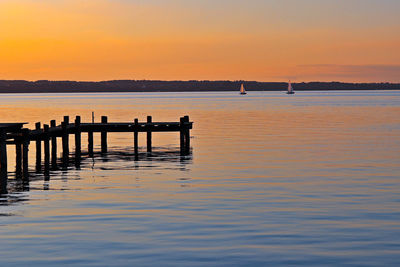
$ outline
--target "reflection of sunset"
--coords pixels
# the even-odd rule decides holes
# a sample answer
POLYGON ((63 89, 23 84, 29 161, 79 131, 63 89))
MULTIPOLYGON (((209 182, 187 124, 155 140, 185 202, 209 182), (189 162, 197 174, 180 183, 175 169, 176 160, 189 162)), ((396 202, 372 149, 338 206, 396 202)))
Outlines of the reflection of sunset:
MULTIPOLYGON (((98 122, 101 115, 107 115, 110 122, 144 120, 151 114, 154 121, 176 121, 180 116, 189 115, 193 123, 191 156, 179 157, 179 133, 153 133, 153 154, 146 154, 146 134, 139 134, 140 160, 133 160, 133 133, 108 133, 108 154, 97 153, 93 159, 84 154, 79 169, 74 164, 52 171, 48 177, 42 173, 35 173, 35 143, 31 142, 29 156, 31 175, 28 183, 15 178, 15 145, 8 145, 9 180, 7 196, 0 196, 2 262, 38 263, 44 260, 53 265, 74 261, 79 265, 114 266, 117 257, 132 266, 151 265, 163 266, 167 262, 188 265, 199 255, 210 258, 206 265, 213 265, 215 255, 229 255, 222 261, 232 266, 257 260, 252 266, 288 266, 281 260, 288 256, 300 262, 308 254, 306 267, 311 262, 320 265, 322 254, 344 264, 357 261, 357 265, 368 265, 370 249, 385 267, 397 260, 397 250, 386 250, 387 246, 398 244, 399 160, 399 91, 299 92, 292 98, 281 92, 249 92, 244 98, 237 92, 171 93, 37 94, 4 94, 0 100, 0 123, 10 121, 28 122, 31 129, 36 121, 46 123, 55 118, 59 123, 64 115, 82 115, 82 122, 90 122, 92 110, 98 122), (280 256, 273 263, 268 264, 275 255, 280 256), (155 251, 161 262, 154 258, 155 251)), ((95 134, 95 151, 100 152, 100 134, 95 134)), ((87 150, 87 133, 82 135, 82 150, 87 150)), ((74 139, 70 136, 71 157, 74 151, 74 139)))
POLYGON ((385 6, 378 1, 356 1, 339 3, 335 1, 302 1, 301 5, 296 1, 251 1, 233 3, 209 1, 154 1, 150 2, 132 1, 27 1, 7 1, 0 2, 0 79, 57 79, 94 80, 117 79, 240 79, 270 81, 281 81, 291 77, 297 80, 387 81, 398 82, 400 54, 398 49, 400 45, 399 28, 396 11, 400 9, 398 1, 385 2, 385 6), (358 10, 353 14, 349 15, 349 10, 358 10))

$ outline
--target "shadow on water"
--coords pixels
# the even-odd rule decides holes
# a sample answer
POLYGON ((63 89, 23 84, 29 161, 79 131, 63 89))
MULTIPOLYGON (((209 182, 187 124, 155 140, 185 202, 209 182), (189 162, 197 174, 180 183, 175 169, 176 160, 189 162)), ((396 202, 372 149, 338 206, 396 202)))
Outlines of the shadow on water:
MULTIPOLYGON (((173 147, 154 147, 154 151, 150 152, 141 152, 136 156, 132 147, 111 147, 107 153, 95 153, 92 155, 86 152, 82 153, 80 158, 76 158, 72 152, 67 161, 64 159, 58 159, 57 164, 42 166, 37 162, 29 168, 29 174, 25 177, 20 170, 1 174, 0 179, 1 188, 0 189, 0 206, 5 206, 17 204, 17 203, 29 201, 29 196, 25 193, 34 190, 50 190, 50 186, 52 177, 66 181, 72 178, 79 180, 79 171, 92 169, 93 170, 131 170, 154 169, 167 170, 189 171, 188 166, 193 162, 192 152, 187 155, 181 155, 179 148, 173 147), (43 187, 32 187, 31 183, 37 181, 44 181, 43 187), (78 171, 78 174, 73 175, 68 172, 78 171)), ((0 214, 0 216, 11 216, 12 214, 0 214)))

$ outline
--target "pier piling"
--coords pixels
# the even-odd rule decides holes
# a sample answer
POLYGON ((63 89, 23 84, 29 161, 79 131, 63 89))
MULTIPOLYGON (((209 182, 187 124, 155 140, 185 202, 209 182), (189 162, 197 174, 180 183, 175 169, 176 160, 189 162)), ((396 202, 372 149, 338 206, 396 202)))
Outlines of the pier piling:
MULTIPOLYGON (((51 138, 51 163, 52 169, 56 169, 57 167, 57 137, 56 135, 52 135, 51 138)), ((55 120, 51 120, 50 125, 52 129, 55 129, 56 127, 56 122, 55 120)))
POLYGON ((134 150, 135 160, 138 160, 138 131, 139 123, 137 118, 135 118, 134 123, 134 150))
POLYGON ((4 130, 0 129, 0 170, 1 174, 0 175, 3 176, 3 175, 7 176, 7 153, 6 138, 6 133, 4 130))
POLYGON ((64 165, 68 164, 69 158, 69 137, 68 130, 69 122, 69 118, 68 116, 64 116, 64 120, 62 123, 62 138, 63 156, 63 161, 64 165))
MULTIPOLYGON (((190 149, 190 131, 188 127, 187 128, 187 124, 185 124, 184 133, 185 139, 184 137, 185 141, 185 148, 184 148, 186 156, 188 153, 189 155, 190 149)), ((189 123, 189 116, 184 116, 184 121, 185 123, 189 123)))
POLYGON ((181 117, 179 122, 153 122, 152 117, 147 115, 147 122, 139 122, 139 118, 135 118, 133 122, 129 122, 109 123, 107 116, 101 116, 101 123, 81 123, 81 116, 76 116, 74 125, 69 123, 69 116, 64 116, 61 126, 57 126, 55 120, 50 120, 50 125, 44 124, 42 130, 40 121, 35 124, 35 129, 31 130, 23 127, 24 123, 0 123, 0 173, 2 176, 0 190, 6 190, 7 185, 4 185, 3 177, 7 177, 7 144, 15 145, 16 157, 16 177, 22 176, 25 181, 29 181, 28 161, 29 147, 30 142, 34 141, 36 145, 36 172, 42 172, 42 143, 43 141, 44 159, 44 171, 45 177, 49 177, 50 165, 53 170, 57 169, 57 138, 62 137, 62 161, 64 167, 68 166, 69 160, 69 135, 73 134, 75 138, 75 155, 76 165, 78 168, 82 157, 82 133, 88 133, 88 151, 89 157, 93 157, 94 143, 93 136, 95 132, 101 133, 101 153, 107 153, 107 136, 108 132, 134 132, 134 153, 135 161, 139 160, 139 132, 146 133, 147 139, 147 152, 152 153, 152 132, 180 132, 180 151, 182 155, 186 155, 190 153, 190 130, 192 126, 188 116, 181 117))
POLYGON ((14 138, 15 142, 16 160, 16 177, 19 178, 22 176, 22 142, 20 138, 14 138))
POLYGON ((29 166, 28 162, 29 146, 30 142, 29 135, 30 130, 28 129, 22 129, 22 135, 23 139, 22 148, 22 158, 23 164, 22 162, 23 171, 23 175, 24 179, 28 179, 29 175, 29 166))
POLYGON ((75 158, 76 162, 80 162, 81 154, 81 118, 80 116, 76 116, 75 123, 75 158))
MULTIPOLYGON (((107 131, 102 131, 101 134, 101 153, 107 153, 107 131)), ((107 116, 102 116, 101 118, 101 122, 102 124, 106 124, 108 123, 108 119, 107 116)))
MULTIPOLYGON (((147 152, 150 153, 152 152, 152 134, 151 130, 148 130, 147 133, 147 152)), ((147 123, 150 124, 152 123, 152 116, 147 116, 147 123)))
POLYGON ((49 129, 49 125, 46 124, 42 127, 44 127, 44 139, 43 137, 44 145, 44 168, 45 172, 48 172, 50 168, 50 144, 49 129))
MULTIPOLYGON (((36 142, 36 172, 40 172, 41 170, 41 141, 40 137, 38 137, 35 142, 36 142)), ((38 132, 42 131, 41 130, 41 123, 39 122, 38 121, 35 125, 35 130, 38 132)))

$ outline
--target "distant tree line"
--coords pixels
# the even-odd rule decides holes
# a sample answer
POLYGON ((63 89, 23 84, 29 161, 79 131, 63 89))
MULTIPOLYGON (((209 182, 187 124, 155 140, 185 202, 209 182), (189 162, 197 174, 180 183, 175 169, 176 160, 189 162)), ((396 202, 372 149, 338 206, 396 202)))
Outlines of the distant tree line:
MULTIPOLYGON (((189 92, 194 91, 198 92, 203 91, 238 91, 243 82, 247 91, 281 91, 287 89, 288 84, 284 82, 267 82, 245 81, 171 81, 149 80, 117 80, 94 82, 62 81, 54 81, 42 80, 33 82, 21 80, 0 80, 0 93, 61 93, 84 92, 189 92)), ((352 83, 330 82, 309 82, 307 83, 292 83, 295 90, 356 90, 400 90, 400 83, 352 83)))

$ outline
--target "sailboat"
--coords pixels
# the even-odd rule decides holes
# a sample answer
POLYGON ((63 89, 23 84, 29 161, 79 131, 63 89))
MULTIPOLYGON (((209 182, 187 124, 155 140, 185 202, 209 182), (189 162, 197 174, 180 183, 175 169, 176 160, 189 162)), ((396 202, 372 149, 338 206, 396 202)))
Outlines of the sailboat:
POLYGON ((243 84, 241 84, 240 93, 242 95, 248 94, 246 92, 243 84))
POLYGON ((295 94, 294 90, 292 86, 291 81, 290 80, 288 84, 288 89, 287 94, 295 94))

